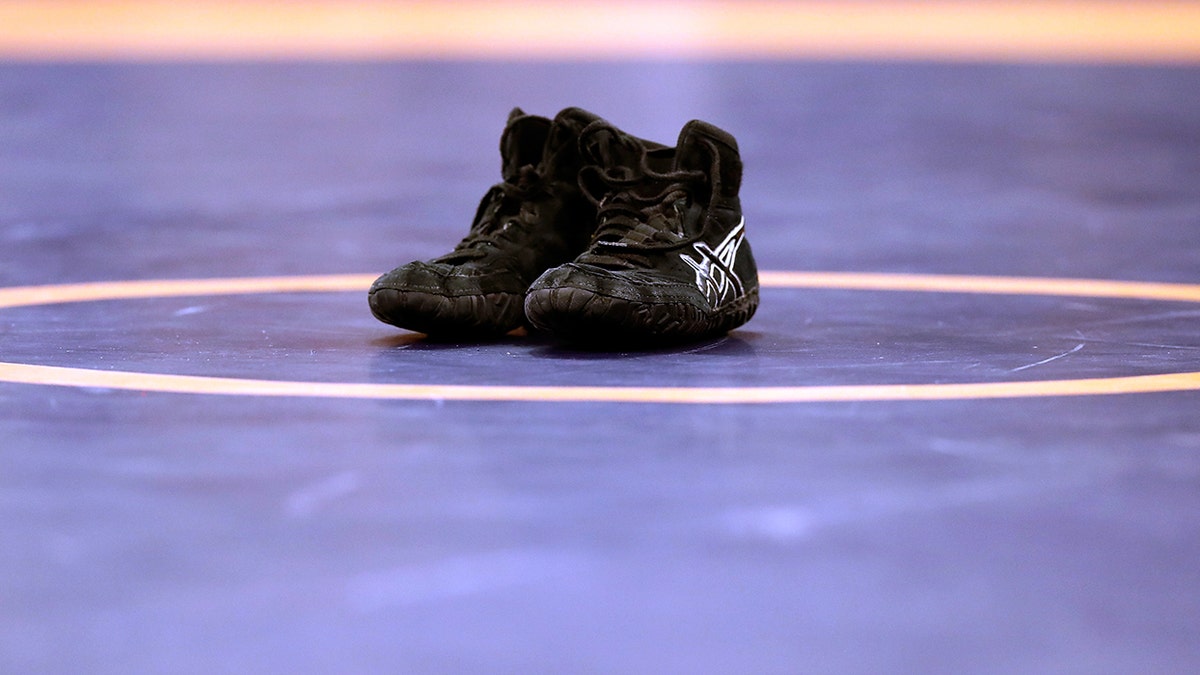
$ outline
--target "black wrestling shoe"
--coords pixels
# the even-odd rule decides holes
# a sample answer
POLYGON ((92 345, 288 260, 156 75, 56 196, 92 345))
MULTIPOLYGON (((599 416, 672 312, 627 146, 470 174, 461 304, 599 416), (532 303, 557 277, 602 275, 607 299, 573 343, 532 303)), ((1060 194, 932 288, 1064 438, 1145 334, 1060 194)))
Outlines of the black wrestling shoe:
POLYGON ((530 286, 524 310, 531 325, 568 341, 609 348, 652 346, 702 339, 720 335, 751 320, 759 301, 757 270, 748 244, 738 195, 743 167, 735 140, 730 134, 697 119, 683 126, 670 165, 662 166, 661 152, 649 152, 626 140, 623 134, 604 122, 594 123, 582 132, 580 142, 586 164, 579 178, 585 193, 598 204, 598 227, 589 248, 573 261, 547 271, 530 286))
POLYGON ((450 253, 434 259, 407 263, 379 277, 369 289, 369 305, 374 315, 383 322, 428 335, 450 338, 484 338, 502 335, 524 324, 523 298, 530 283, 547 269, 571 260, 587 247, 595 227, 595 205, 582 194, 577 183, 581 165, 577 138, 582 129, 600 118, 578 108, 567 108, 552 120, 526 114, 518 108, 511 112, 500 142, 503 182, 492 187, 482 199, 468 234, 450 253))

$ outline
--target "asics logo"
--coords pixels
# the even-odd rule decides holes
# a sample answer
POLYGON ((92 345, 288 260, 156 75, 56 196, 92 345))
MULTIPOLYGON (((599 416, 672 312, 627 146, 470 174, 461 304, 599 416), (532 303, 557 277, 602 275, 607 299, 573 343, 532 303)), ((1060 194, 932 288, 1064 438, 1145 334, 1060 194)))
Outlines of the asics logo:
POLYGON ((744 216, 738 224, 714 250, 706 242, 697 242, 692 245, 698 256, 694 258, 687 253, 680 253, 681 259, 695 271, 695 283, 699 290, 703 293, 714 308, 745 293, 743 284, 733 270, 734 262, 744 239, 744 216))

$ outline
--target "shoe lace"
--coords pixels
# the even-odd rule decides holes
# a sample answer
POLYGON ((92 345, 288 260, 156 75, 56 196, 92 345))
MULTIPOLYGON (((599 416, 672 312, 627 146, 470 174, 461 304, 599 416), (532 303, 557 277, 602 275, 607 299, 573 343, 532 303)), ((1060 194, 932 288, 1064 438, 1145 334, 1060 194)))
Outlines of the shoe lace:
POLYGON ((589 248, 582 257, 591 264, 628 268, 653 266, 648 254, 682 246, 695 240, 699 235, 689 235, 682 226, 685 211, 691 202, 695 185, 707 178, 702 171, 676 171, 661 173, 650 170, 644 159, 632 174, 620 176, 590 168, 599 173, 600 182, 609 188, 599 200, 588 190, 583 191, 596 205, 598 225, 589 248))
POLYGON ((597 207, 597 225, 588 248, 579 258, 582 262, 619 268, 652 267, 649 255, 657 251, 678 247, 696 239, 699 235, 690 236, 682 229, 683 215, 698 186, 706 185, 707 175, 699 170, 659 170, 651 166, 646 148, 611 125, 594 123, 584 130, 579 140, 580 148, 591 148, 593 160, 580 170, 579 183, 583 195, 597 207))
POLYGON ((442 262, 458 262, 485 256, 485 248, 499 246, 512 233, 514 227, 519 228, 536 220, 538 216, 538 203, 550 194, 546 181, 535 166, 527 165, 520 168, 515 176, 490 188, 480 202, 473 225, 468 233, 450 253, 437 259, 442 262))

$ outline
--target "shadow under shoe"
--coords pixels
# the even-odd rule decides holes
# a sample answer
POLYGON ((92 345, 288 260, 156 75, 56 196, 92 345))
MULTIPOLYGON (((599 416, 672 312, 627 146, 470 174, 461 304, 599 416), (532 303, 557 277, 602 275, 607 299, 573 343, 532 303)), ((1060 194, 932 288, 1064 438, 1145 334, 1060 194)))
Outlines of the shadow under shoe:
POLYGON ((373 316, 388 324, 440 338, 480 339, 502 335, 524 324, 524 296, 529 284, 547 269, 575 258, 587 246, 595 226, 595 206, 578 189, 579 154, 578 136, 582 129, 600 118, 577 108, 564 109, 553 120, 529 115, 518 108, 511 111, 500 142, 502 182, 492 187, 482 198, 467 236, 449 253, 431 260, 406 263, 377 278, 367 294, 373 316))
POLYGON ((660 169, 661 157, 634 151, 615 130, 599 121, 580 135, 586 166, 580 178, 586 194, 598 204, 598 227, 589 248, 573 261, 549 270, 535 281, 526 295, 525 311, 531 325, 564 340, 594 347, 653 347, 697 341, 722 334, 751 320, 760 300, 757 270, 745 233, 739 196, 743 168, 734 137, 710 124, 695 119, 683 127, 669 169, 660 169))

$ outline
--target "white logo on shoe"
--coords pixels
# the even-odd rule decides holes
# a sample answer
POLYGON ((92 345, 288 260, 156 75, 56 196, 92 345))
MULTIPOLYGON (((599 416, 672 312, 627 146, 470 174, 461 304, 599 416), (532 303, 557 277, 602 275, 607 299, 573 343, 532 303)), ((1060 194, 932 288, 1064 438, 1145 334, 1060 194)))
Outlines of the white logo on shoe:
POLYGON ((744 216, 738 224, 714 250, 705 242, 695 242, 693 246, 699 256, 694 259, 686 253, 680 253, 680 258, 696 272, 695 283, 714 308, 744 294, 744 287, 733 268, 738 251, 744 240, 744 216))

